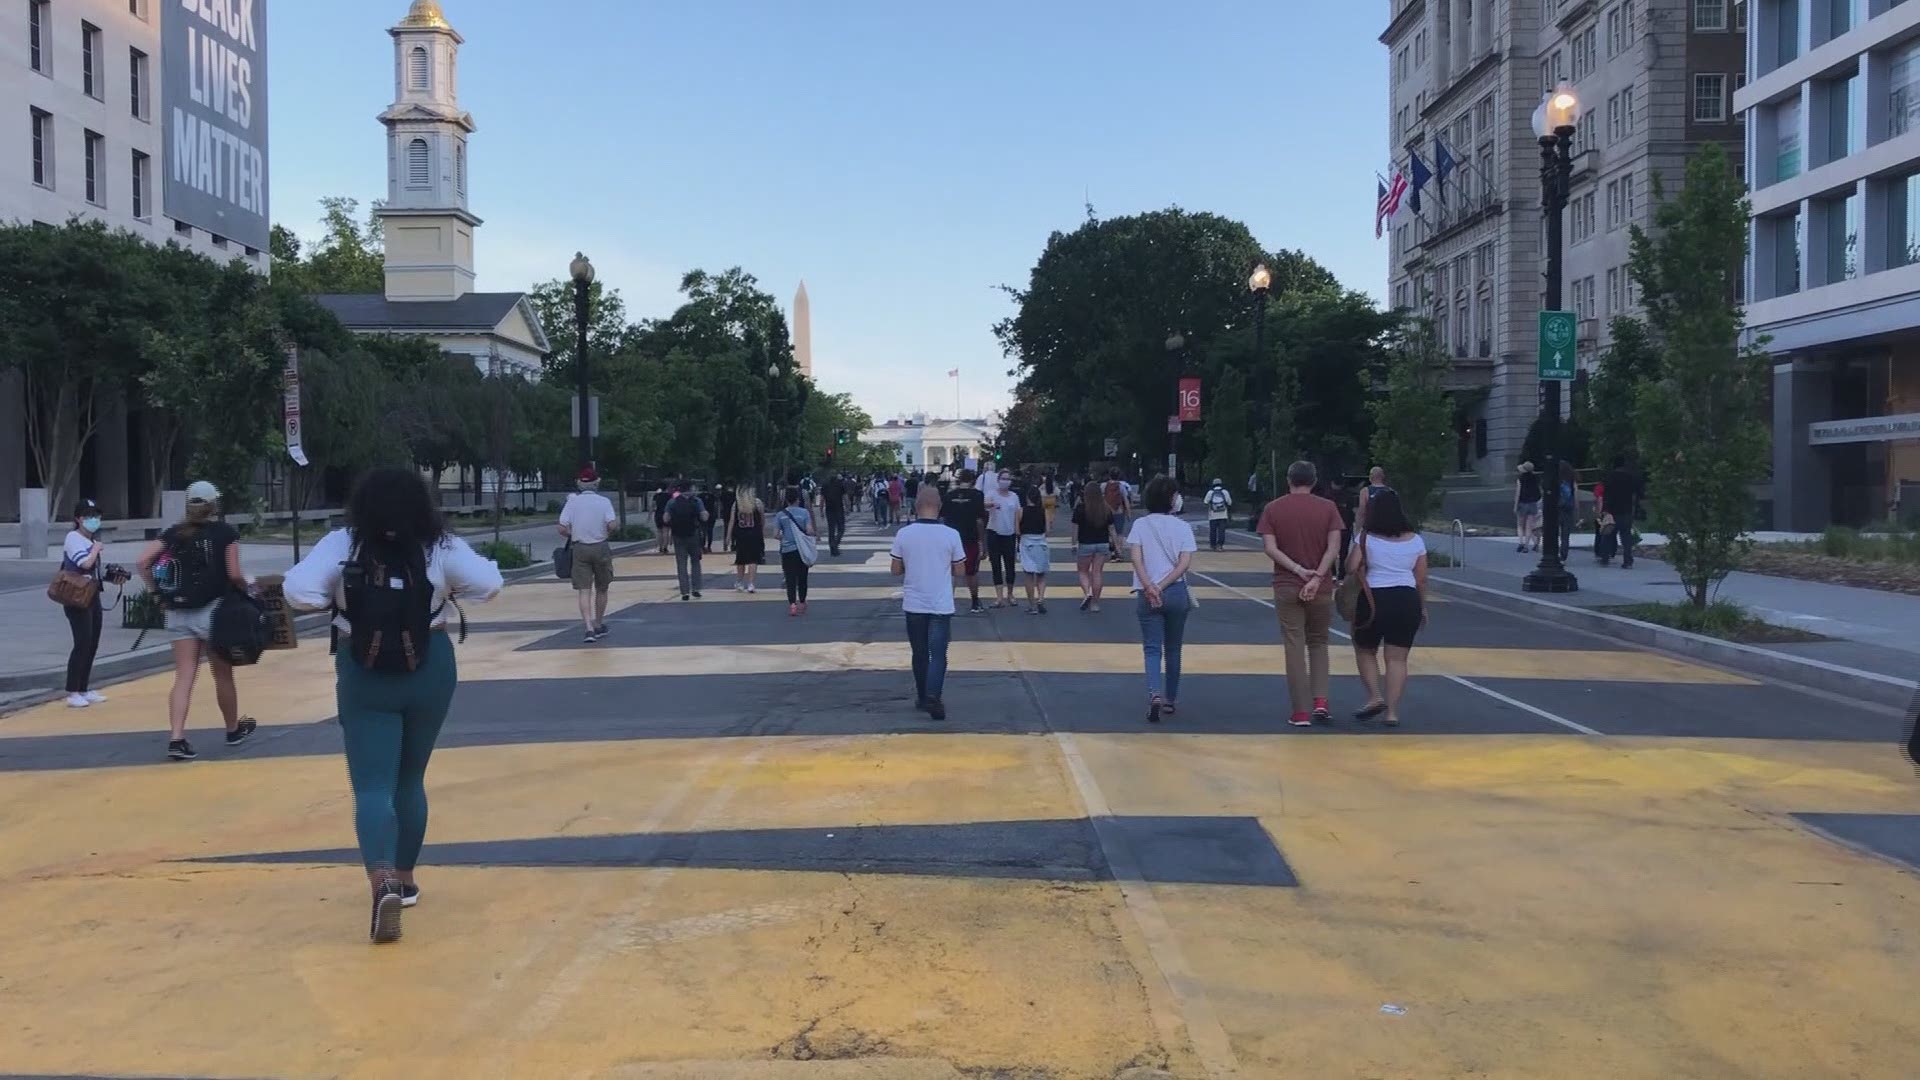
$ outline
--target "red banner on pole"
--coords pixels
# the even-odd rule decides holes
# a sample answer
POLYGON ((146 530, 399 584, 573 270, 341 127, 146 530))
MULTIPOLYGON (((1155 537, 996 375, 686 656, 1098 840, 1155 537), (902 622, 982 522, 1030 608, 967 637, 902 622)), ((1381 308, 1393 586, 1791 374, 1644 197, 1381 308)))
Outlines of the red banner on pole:
POLYGON ((1199 422, 1202 418, 1202 403, 1201 380, 1197 378, 1182 378, 1179 383, 1178 419, 1184 422, 1199 422))

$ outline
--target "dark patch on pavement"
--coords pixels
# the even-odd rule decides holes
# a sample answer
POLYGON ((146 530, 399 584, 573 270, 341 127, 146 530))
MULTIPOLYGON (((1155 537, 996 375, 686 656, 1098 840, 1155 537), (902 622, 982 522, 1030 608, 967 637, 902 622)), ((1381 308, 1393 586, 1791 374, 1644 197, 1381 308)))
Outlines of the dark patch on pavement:
POLYGON ((1901 864, 1912 870, 1920 871, 1920 815, 1865 813, 1804 813, 1791 815, 1826 837, 1901 864))
MULTIPOLYGON (((1090 819, 1048 819, 924 825, 833 826, 538 838, 428 845, 421 861, 438 866, 697 868, 1003 878, 1037 880, 1113 880, 1114 874, 1090 819)), ((1299 882, 1267 831, 1251 817, 1117 817, 1099 821, 1127 844, 1143 881, 1160 883, 1293 887, 1299 882)), ((359 864, 357 850, 338 849, 204 857, 182 861, 209 863, 290 864, 359 864)))
MULTIPOLYGON (((1474 682, 1610 735, 1679 738, 1746 738, 1896 743, 1899 719, 1846 706, 1812 692, 1765 683, 1747 685, 1517 679, 1474 676, 1474 682)), ((1413 658, 1417 677, 1418 649, 1413 658)))

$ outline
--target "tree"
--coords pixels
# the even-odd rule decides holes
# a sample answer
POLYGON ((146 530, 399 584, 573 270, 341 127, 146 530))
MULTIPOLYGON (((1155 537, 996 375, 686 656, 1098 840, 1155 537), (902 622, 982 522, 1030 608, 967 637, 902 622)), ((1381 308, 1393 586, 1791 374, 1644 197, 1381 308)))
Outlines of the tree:
POLYGON ((1769 443, 1761 412, 1766 397, 1764 344, 1740 345, 1744 314, 1734 298, 1747 251, 1749 208, 1743 185, 1719 145, 1710 143, 1690 159, 1679 196, 1669 202, 1656 174, 1652 187, 1656 208, 1653 233, 1634 227, 1630 269, 1642 295, 1646 328, 1658 361, 1635 395, 1635 431, 1639 446, 1659 482, 1650 485, 1648 503, 1668 538, 1668 556, 1693 607, 1705 608, 1715 585, 1737 566, 1753 516, 1752 486, 1765 476, 1769 443))
MULTIPOLYGON (((546 333, 552 350, 543 362, 543 372, 546 378, 573 389, 577 381, 577 338, 576 287, 570 279, 554 279, 536 284, 527 293, 528 300, 546 333)), ((597 390, 607 386, 606 371, 600 365, 620 350, 629 330, 624 302, 618 290, 597 279, 589 285, 589 311, 588 344, 591 361, 590 375, 597 390)))
POLYGON ((1639 388, 1656 374, 1660 361, 1645 324, 1634 318, 1618 317, 1611 324, 1611 343, 1588 387, 1586 414, 1589 426, 1591 462, 1609 466, 1616 458, 1637 458, 1634 416, 1639 388))
POLYGON ((1230 490, 1239 490, 1242 481, 1252 468, 1252 445, 1249 439, 1245 377, 1239 370, 1229 369, 1216 380, 1206 412, 1205 431, 1208 449, 1205 471, 1227 484, 1230 490))
POLYGON ((1416 528, 1435 508, 1441 480, 1450 458, 1454 436, 1451 426, 1453 411, 1444 386, 1451 364, 1425 318, 1406 316, 1395 332, 1391 359, 1386 372, 1386 394, 1368 405, 1373 419, 1372 459, 1384 469, 1416 528))
POLYGON ((302 259, 302 244, 292 232, 277 224, 271 231, 269 249, 274 259, 273 277, 304 294, 360 294, 383 293, 385 286, 383 230, 376 202, 363 223, 359 218, 359 200, 342 196, 322 197, 322 237, 302 259))

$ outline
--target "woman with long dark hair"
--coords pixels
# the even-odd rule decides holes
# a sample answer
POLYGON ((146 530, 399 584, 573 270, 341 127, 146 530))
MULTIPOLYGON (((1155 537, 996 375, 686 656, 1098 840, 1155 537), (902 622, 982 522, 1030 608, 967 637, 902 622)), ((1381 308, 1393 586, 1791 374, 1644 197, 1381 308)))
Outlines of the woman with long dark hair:
POLYGON ((805 495, 799 486, 786 488, 783 509, 771 521, 778 534, 790 616, 798 617, 806 613, 807 608, 809 564, 799 555, 800 535, 815 537, 811 514, 805 504, 805 495))
POLYGON ((1081 611, 1098 611, 1103 588, 1105 565, 1115 538, 1115 522, 1113 514, 1097 486, 1087 486, 1073 511, 1071 519, 1074 529, 1077 574, 1083 598, 1079 606, 1081 611))
POLYGON ((456 599, 490 600, 504 584, 497 566, 447 530, 420 475, 407 468, 381 467, 362 475, 347 505, 347 528, 326 535, 286 577, 283 592, 291 605, 302 608, 335 610, 337 708, 355 804, 355 827, 364 867, 373 891, 370 935, 376 943, 399 939, 401 910, 419 901, 414 871, 429 819, 424 775, 458 681, 457 664, 446 621, 456 599))
POLYGON ((1365 574, 1352 635, 1359 675, 1368 692, 1368 704, 1355 714, 1357 719, 1370 720, 1384 713, 1387 726, 1400 724, 1399 707, 1407 683, 1410 652, 1416 636, 1426 623, 1425 595, 1428 569, 1427 551, 1423 539, 1406 514, 1397 492, 1387 489, 1371 496, 1360 535, 1348 557, 1347 572, 1365 574), (1378 654, 1383 644, 1386 651, 1383 696, 1378 654))
POLYGON ((1177 487, 1167 476, 1156 476, 1146 487, 1143 500, 1146 513, 1135 520, 1127 538, 1137 596, 1136 613, 1142 632, 1144 663, 1149 700, 1148 721, 1155 722, 1176 712, 1181 677, 1184 630, 1194 602, 1185 577, 1197 548, 1192 528, 1175 515, 1177 487))

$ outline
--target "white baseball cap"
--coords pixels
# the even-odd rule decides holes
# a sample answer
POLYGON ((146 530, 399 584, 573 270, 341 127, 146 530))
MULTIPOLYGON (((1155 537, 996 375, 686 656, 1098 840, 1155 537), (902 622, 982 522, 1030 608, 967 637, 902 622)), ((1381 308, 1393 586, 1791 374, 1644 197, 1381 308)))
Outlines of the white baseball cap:
POLYGON ((189 502, 216 503, 220 500, 221 494, 215 485, 210 482, 202 480, 191 483, 186 489, 186 495, 189 502))

